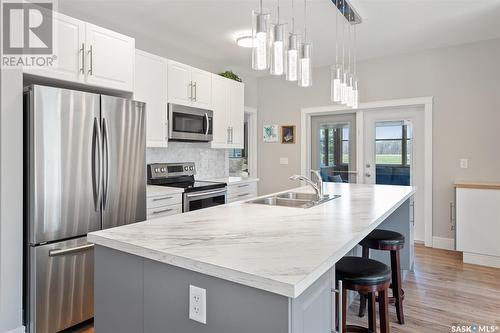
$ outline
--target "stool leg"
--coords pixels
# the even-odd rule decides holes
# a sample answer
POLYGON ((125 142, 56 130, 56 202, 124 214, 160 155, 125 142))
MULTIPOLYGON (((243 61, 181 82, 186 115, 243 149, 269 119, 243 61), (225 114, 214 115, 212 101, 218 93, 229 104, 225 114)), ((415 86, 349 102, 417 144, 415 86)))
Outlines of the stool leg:
POLYGON ((396 311, 399 324, 404 324, 404 317, 402 299, 402 283, 400 265, 400 255, 399 251, 391 251, 391 259, 392 281, 392 288, 393 294, 395 301, 396 311))
MULTIPOLYGON (((358 316, 360 317, 364 317, 365 312, 366 308, 366 298, 363 294, 359 293, 360 299, 360 304, 358 316)), ((369 248, 364 246, 362 248, 362 257, 365 258, 369 258, 369 248)))
POLYGON ((372 293, 368 293, 368 314, 369 330, 373 332, 376 332, 376 297, 374 292, 370 292, 372 293))
POLYGON ((388 333, 390 332, 388 316, 388 294, 387 296, 388 290, 386 289, 381 291, 380 291, 378 296, 379 302, 380 327, 381 333, 388 333))
POLYGON ((347 315, 347 290, 344 286, 342 289, 342 332, 347 332, 346 313, 347 315))

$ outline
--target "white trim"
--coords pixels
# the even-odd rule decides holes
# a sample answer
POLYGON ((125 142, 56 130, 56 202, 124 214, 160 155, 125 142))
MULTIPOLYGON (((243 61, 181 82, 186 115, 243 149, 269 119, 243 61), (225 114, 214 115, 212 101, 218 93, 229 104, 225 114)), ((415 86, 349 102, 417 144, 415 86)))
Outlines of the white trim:
POLYGON ((16 328, 5 332, 6 333, 23 333, 25 332, 25 328, 24 326, 20 326, 16 328))
POLYGON ((453 238, 433 237, 432 240, 432 247, 441 249, 450 250, 455 250, 455 241, 453 238))
POLYGON ((256 178, 258 177, 258 168, 257 164, 258 152, 258 142, 257 121, 258 113, 256 108, 244 106, 244 112, 250 116, 249 119, 248 131, 249 159, 248 163, 249 171, 251 177, 256 178))
POLYGON ((301 108, 301 174, 305 176, 310 167, 311 155, 310 146, 311 117, 314 115, 352 113, 356 113, 357 141, 357 158, 358 182, 361 182, 363 175, 361 174, 363 157, 363 113, 382 108, 396 108, 408 106, 423 106, 424 114, 424 144, 425 154, 424 177, 424 207, 425 239, 425 245, 429 247, 433 246, 433 239, 432 235, 433 225, 432 206, 433 208, 432 195, 432 175, 433 171, 432 166, 433 149, 432 142, 432 130, 433 96, 421 97, 360 103, 358 109, 354 109, 343 106, 335 105, 330 105, 318 107, 301 108))
POLYGON ((500 268, 500 257, 496 256, 491 256, 479 254, 470 253, 464 252, 463 255, 463 261, 464 263, 473 264, 484 266, 500 268))

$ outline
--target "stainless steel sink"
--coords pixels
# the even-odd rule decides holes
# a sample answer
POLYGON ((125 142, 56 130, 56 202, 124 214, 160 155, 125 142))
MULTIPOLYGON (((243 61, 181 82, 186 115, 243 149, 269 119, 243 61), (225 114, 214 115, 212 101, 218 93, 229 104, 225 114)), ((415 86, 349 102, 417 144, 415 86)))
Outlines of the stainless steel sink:
POLYGON ((248 201, 246 203, 258 204, 262 204, 272 206, 281 206, 299 208, 310 208, 340 197, 340 195, 325 195, 321 200, 317 200, 316 194, 309 193, 291 192, 287 192, 276 195, 269 196, 248 201))

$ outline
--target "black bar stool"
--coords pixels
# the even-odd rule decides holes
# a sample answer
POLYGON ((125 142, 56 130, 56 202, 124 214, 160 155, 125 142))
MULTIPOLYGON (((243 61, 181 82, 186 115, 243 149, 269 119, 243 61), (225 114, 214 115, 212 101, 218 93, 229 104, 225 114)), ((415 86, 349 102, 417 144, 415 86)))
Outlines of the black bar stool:
POLYGON ((391 278, 391 271, 390 267, 378 261, 366 258, 345 256, 335 264, 336 274, 336 280, 342 280, 342 332, 362 332, 369 333, 376 332, 376 301, 379 301, 379 310, 381 333, 389 333, 388 306, 388 290, 391 278), (363 294, 369 299, 368 328, 354 325, 347 325, 346 320, 347 308, 346 310, 347 301, 346 303, 347 290, 352 290, 363 294), (378 297, 375 296, 378 292, 378 297))
MULTIPOLYGON (((391 287, 393 296, 389 298, 389 302, 395 304, 396 308, 397 317, 399 324, 404 324, 403 302, 404 298, 404 292, 402 288, 402 284, 400 264, 400 250, 404 247, 405 239, 403 235, 397 232, 379 229, 375 229, 360 242, 362 249, 362 255, 365 259, 369 257, 369 250, 373 249, 386 251, 390 251, 392 276, 392 280, 391 287)), ((363 318, 366 308, 366 298, 360 293, 360 301, 359 316, 363 318)))

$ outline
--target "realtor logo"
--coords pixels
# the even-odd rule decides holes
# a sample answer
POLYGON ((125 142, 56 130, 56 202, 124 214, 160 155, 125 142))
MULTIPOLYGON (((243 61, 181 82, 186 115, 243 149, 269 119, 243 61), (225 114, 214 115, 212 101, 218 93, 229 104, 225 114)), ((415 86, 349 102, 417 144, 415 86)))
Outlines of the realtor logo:
POLYGON ((23 3, 2 3, 3 7, 2 27, 3 33, 2 37, 3 45, 3 55, 24 55, 28 54, 37 55, 47 55, 53 53, 53 24, 52 15, 53 4, 48 2, 36 3, 23 3))

